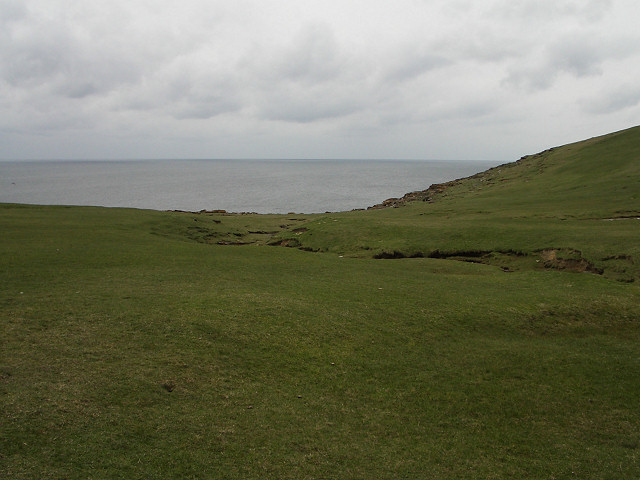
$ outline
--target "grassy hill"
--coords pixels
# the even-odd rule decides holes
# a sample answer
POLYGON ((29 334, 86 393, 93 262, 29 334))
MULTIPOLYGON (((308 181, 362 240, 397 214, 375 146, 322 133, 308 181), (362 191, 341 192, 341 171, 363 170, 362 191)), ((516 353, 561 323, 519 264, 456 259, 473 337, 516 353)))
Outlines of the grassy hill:
POLYGON ((546 151, 468 178, 406 197, 398 207, 318 215, 236 215, 76 207, 0 205, 0 478, 44 478, 446 478, 638 478, 640 474, 640 291, 638 284, 640 213, 640 129, 636 128, 546 151))
POLYGON ((638 233, 640 210, 640 126, 628 130, 545 151, 464 179, 434 186, 425 192, 416 192, 405 197, 418 200, 391 202, 399 207, 363 212, 350 212, 321 217, 305 225, 307 232, 282 236, 310 249, 359 256, 419 256, 454 257, 499 265, 507 269, 534 268, 564 268, 602 272, 605 276, 625 281, 637 280, 640 249, 638 233))

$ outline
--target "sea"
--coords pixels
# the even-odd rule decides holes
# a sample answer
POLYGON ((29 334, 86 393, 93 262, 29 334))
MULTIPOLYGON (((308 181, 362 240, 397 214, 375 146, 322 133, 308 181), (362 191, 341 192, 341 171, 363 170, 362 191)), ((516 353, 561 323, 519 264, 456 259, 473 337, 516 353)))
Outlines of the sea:
POLYGON ((469 176, 495 166, 496 162, 476 161, 338 160, 157 160, 49 161, 0 161, 0 202, 7 203, 58 205, 83 205, 148 209, 196 211, 205 210, 225 210, 230 212, 283 213, 322 213, 366 208, 392 197, 399 197, 411 191, 424 190, 432 184, 469 176))

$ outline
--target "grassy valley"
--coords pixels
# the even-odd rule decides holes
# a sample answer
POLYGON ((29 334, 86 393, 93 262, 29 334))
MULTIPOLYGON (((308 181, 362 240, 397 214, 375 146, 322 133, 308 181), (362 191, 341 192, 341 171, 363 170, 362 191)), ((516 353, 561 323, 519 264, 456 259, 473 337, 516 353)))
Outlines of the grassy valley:
POLYGON ((52 206, 0 205, 0 478, 156 478, 390 478, 576 478, 631 479, 640 477, 640 219, 640 128, 635 128, 542 152, 485 172, 388 202, 386 208, 315 215, 249 215, 52 206))

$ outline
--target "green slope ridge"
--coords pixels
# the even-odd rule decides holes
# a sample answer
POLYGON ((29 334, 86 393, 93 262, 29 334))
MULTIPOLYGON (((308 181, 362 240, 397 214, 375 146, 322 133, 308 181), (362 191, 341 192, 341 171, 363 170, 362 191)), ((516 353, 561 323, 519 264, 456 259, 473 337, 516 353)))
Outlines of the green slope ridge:
POLYGON ((582 271, 601 272, 610 277, 628 281, 638 278, 639 249, 638 234, 640 211, 640 127, 545 151, 467 178, 435 186, 426 191, 407 195, 403 201, 392 202, 399 207, 325 215, 305 225, 306 232, 280 235, 282 239, 307 249, 359 256, 405 257, 418 256, 450 257, 496 264, 508 269, 521 268, 566 268, 582 271))
POLYGON ((637 128, 546 152, 453 184, 429 202, 415 201, 398 208, 316 215, 253 216, 77 207, 0 205, 0 478, 93 479, 434 478, 442 479, 513 478, 640 478, 640 382, 640 288, 637 282, 638 236, 637 128), (422 253, 423 258, 373 259, 386 252, 390 258, 422 253), (318 252, 268 246, 283 243, 318 252))

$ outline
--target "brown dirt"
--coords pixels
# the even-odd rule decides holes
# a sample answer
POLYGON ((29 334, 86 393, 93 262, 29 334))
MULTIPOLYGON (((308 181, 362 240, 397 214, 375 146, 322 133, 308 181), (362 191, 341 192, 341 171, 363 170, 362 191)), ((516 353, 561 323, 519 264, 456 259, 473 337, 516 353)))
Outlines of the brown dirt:
POLYGON ((585 272, 599 274, 603 274, 602 270, 596 267, 582 256, 581 252, 574 250, 550 249, 545 249, 539 253, 545 268, 581 273, 585 272))

